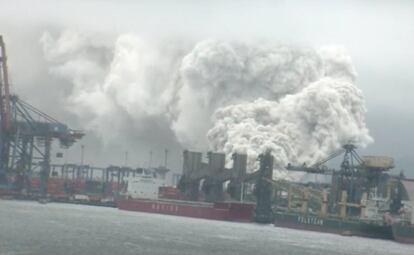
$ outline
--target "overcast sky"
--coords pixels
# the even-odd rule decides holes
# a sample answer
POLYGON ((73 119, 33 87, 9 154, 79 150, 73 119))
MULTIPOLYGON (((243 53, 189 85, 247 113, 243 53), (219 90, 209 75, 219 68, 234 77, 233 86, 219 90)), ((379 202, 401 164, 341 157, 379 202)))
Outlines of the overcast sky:
MULTIPOLYGON (((347 48, 358 73, 357 84, 363 91, 366 98, 367 108, 367 123, 375 142, 360 153, 390 155, 396 159, 397 170, 404 169, 407 174, 414 177, 414 140, 411 133, 414 123, 414 71, 414 3, 410 1, 342 1, 290 1, 101 1, 74 0, 70 1, 10 1, 0 0, 0 33, 4 35, 8 49, 9 61, 13 90, 26 100, 61 120, 78 126, 76 119, 59 105, 66 93, 59 85, 51 83, 51 78, 46 67, 39 40, 44 31, 58 32, 67 28, 94 33, 101 33, 114 36, 124 33, 135 33, 145 37, 165 38, 172 37, 187 38, 194 41, 208 38, 225 39, 260 39, 307 45, 317 47, 328 45, 342 45, 347 48)), ((88 147, 88 141, 95 146, 100 142, 91 134, 84 142, 88 147)), ((180 158, 181 148, 171 148, 172 157, 180 158)), ((96 162, 104 164, 103 158, 109 157, 95 153, 96 162)), ((159 144, 155 146, 161 161, 163 145, 159 144)), ((113 159, 123 161, 122 152, 113 159)), ((179 161, 172 159, 174 167, 179 168, 179 161)), ((76 147, 69 153, 77 154, 76 147)))

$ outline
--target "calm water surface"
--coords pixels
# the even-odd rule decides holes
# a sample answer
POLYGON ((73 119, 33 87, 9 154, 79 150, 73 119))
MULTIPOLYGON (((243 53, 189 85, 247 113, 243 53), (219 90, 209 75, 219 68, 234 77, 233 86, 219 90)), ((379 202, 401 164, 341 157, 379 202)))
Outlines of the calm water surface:
POLYGON ((122 211, 112 208, 106 208, 76 205, 51 203, 44 205, 34 202, 6 201, 0 200, 0 255, 13 254, 146 254, 278 254, 304 255, 309 254, 362 254, 366 255, 383 254, 399 254, 414 255, 414 246, 399 244, 391 241, 377 240, 354 237, 346 237, 328 234, 277 228, 267 225, 246 224, 204 220, 161 215, 122 211))

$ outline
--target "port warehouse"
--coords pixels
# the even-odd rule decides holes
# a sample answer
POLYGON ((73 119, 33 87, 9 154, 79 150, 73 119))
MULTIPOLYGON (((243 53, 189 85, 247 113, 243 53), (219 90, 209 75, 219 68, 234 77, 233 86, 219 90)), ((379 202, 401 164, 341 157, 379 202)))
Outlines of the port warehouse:
MULTIPOLYGON (((247 156, 242 154, 234 154, 232 158, 233 164, 231 168, 226 168, 226 156, 221 153, 211 152, 207 153, 207 162, 203 162, 203 154, 199 152, 184 151, 183 173, 176 187, 166 187, 162 183, 157 194, 162 198, 215 203, 223 201, 255 202, 255 221, 266 223, 272 222, 275 216, 280 212, 299 213, 302 223, 321 223, 320 218, 337 217, 344 219, 356 218, 383 222, 379 217, 384 211, 396 214, 413 200, 413 181, 400 176, 392 176, 388 173, 393 167, 393 160, 387 157, 361 157, 357 154, 353 145, 349 144, 321 161, 310 166, 302 165, 290 165, 286 167, 288 171, 329 176, 330 182, 320 183, 273 180, 273 156, 266 153, 260 156, 259 168, 252 172, 246 171, 247 156), (343 159, 339 170, 325 168, 325 163, 329 160, 343 154, 343 159), (308 215, 321 217, 310 221, 308 215), (400 203, 406 201, 405 206, 400 203)), ((5 45, 2 37, 0 37, 1 56, 0 61, 0 117, 1 121, 0 144, 0 182, 2 195, 12 195, 18 198, 50 198, 62 201, 69 200, 88 201, 93 200, 98 202, 121 195, 129 196, 128 189, 129 180, 142 176, 150 176, 163 181, 169 170, 165 167, 148 169, 113 166, 102 168, 80 164, 69 164, 57 165, 51 163, 52 143, 57 142, 64 148, 70 147, 85 135, 82 131, 73 129, 22 100, 16 95, 10 94, 10 85, 8 81, 7 58, 5 45)), ((406 217, 411 218, 411 224, 413 216, 407 213, 406 217)))

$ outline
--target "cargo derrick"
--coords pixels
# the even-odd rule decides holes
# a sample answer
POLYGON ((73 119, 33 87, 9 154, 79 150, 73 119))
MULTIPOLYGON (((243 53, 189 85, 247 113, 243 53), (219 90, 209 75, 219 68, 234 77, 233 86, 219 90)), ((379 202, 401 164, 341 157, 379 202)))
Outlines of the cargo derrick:
POLYGON ((287 169, 291 171, 298 171, 316 174, 325 174, 332 175, 332 182, 330 186, 326 184, 298 183, 281 180, 272 180, 270 170, 273 163, 271 154, 261 156, 260 168, 259 173, 261 173, 256 183, 255 192, 257 202, 255 220, 264 223, 273 220, 275 227, 282 227, 348 235, 388 239, 392 239, 391 227, 384 219, 384 212, 389 211, 389 198, 382 197, 390 192, 380 190, 381 185, 389 191, 389 180, 383 172, 393 167, 392 159, 384 157, 361 158, 356 154, 354 145, 345 145, 342 150, 335 153, 326 159, 309 167, 305 165, 299 166, 288 165, 287 169), (345 152, 340 171, 327 168, 323 164, 329 160, 340 155, 345 152))
POLYGON ((211 202, 221 201, 224 200, 223 195, 223 182, 230 179, 231 171, 225 170, 225 155, 220 153, 208 152, 207 157, 208 157, 207 170, 208 175, 204 178, 201 189, 204 193, 206 201, 211 202))
POLYGON ((258 171, 258 175, 256 179, 254 194, 256 198, 256 206, 254 220, 259 223, 271 223, 273 220, 272 204, 273 194, 273 189, 272 184, 268 181, 273 179, 273 157, 270 152, 266 152, 266 153, 259 155, 260 166, 258 171))
POLYGON ((58 140, 62 148, 68 148, 75 142, 83 137, 83 132, 74 130, 25 102, 15 95, 10 95, 10 90, 8 80, 5 43, 0 35, 0 45, 2 54, 1 59, 1 77, 0 81, 1 101, 0 107, 1 129, 0 135, 1 151, 0 174, 3 184, 12 184, 17 190, 30 189, 29 180, 34 173, 38 173, 41 181, 40 186, 40 193, 45 196, 47 189, 47 182, 50 172, 50 168, 51 148, 53 140, 58 140))
POLYGON ((225 154, 209 152, 208 155, 208 163, 202 162, 202 153, 198 152, 184 151, 183 175, 179 182, 178 186, 180 190, 186 197, 188 199, 196 201, 203 197, 205 201, 214 202, 225 200, 223 187, 223 183, 229 181, 228 192, 233 199, 240 201, 242 200, 242 191, 243 181, 246 175, 247 156, 243 154, 234 154, 232 158, 233 160, 233 167, 229 169, 225 167, 225 154))
POLYGON ((8 79, 7 60, 5 45, 2 36, 0 35, 0 72, 0 119, 1 123, 0 130, 0 183, 4 183, 6 180, 6 173, 8 162, 8 157, 10 148, 7 139, 9 135, 11 126, 10 101, 10 92, 8 79))
POLYGON ((367 200, 369 195, 371 198, 386 197, 388 192, 386 183, 388 179, 388 175, 384 173, 393 167, 393 162, 391 158, 381 157, 360 157, 355 150, 355 146, 351 144, 347 144, 340 150, 334 153, 327 158, 308 167, 306 165, 298 166, 294 166, 288 163, 287 170, 292 171, 299 171, 308 173, 319 174, 332 175, 332 181, 329 194, 329 211, 335 214, 339 213, 343 218, 347 215, 351 216, 355 216, 363 213, 364 204, 361 203, 367 200), (323 164, 341 155, 344 154, 342 162, 340 166, 340 170, 329 169, 323 164), (381 159, 387 161, 378 163, 381 159))

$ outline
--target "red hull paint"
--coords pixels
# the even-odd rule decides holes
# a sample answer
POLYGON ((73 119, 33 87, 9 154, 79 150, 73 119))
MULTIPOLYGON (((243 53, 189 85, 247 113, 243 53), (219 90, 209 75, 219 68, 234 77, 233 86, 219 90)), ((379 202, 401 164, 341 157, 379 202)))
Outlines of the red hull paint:
POLYGON ((204 203, 183 201, 165 200, 151 200, 129 199, 120 199, 116 201, 117 207, 122 210, 135 211, 142 212, 163 214, 188 217, 228 221, 251 222, 253 218, 254 206, 253 204, 236 203, 227 202, 215 203, 204 203))

